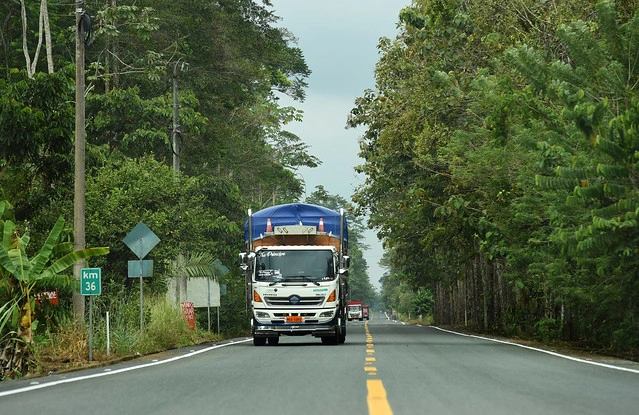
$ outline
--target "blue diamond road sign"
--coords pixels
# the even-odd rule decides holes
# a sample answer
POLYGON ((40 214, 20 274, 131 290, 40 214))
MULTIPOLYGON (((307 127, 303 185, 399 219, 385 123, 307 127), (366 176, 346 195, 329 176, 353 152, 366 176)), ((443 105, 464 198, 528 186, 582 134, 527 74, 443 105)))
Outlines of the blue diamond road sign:
POLYGON ((157 244, 160 240, 146 225, 140 222, 123 240, 123 241, 136 255, 140 259, 144 258, 157 244))

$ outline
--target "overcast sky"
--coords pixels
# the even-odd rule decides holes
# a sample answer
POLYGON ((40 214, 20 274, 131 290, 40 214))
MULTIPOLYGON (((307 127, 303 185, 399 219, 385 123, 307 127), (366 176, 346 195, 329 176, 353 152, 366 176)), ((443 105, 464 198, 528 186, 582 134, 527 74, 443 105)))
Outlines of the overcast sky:
MULTIPOLYGON (((346 120, 356 98, 363 95, 364 90, 375 88, 374 69, 379 57, 377 47, 380 37, 394 38, 398 32, 397 25, 399 11, 410 4, 410 0, 272 0, 274 13, 282 18, 279 25, 288 29, 298 38, 298 44, 312 73, 308 81, 307 98, 303 104, 284 101, 284 105, 292 105, 304 111, 304 121, 286 126, 288 130, 294 133, 310 146, 310 153, 322 160, 322 165, 314 169, 303 168, 299 172, 305 181, 307 194, 312 193, 317 185, 322 185, 330 194, 339 195, 350 201, 355 188, 364 181, 355 173, 354 167, 363 162, 358 156, 358 139, 363 133, 363 129, 346 129, 346 120)), ((366 243, 372 248, 364 254, 368 264, 371 283, 377 288, 384 271, 377 264, 382 254, 381 244, 372 231, 366 234, 366 243)))

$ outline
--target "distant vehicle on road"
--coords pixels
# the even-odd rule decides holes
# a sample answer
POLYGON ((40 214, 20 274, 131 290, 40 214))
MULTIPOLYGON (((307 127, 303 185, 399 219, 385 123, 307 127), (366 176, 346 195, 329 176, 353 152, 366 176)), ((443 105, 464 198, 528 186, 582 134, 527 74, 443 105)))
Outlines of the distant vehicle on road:
POLYGON ((347 319, 350 321, 356 319, 362 321, 363 319, 363 306, 362 301, 349 301, 347 304, 347 319))

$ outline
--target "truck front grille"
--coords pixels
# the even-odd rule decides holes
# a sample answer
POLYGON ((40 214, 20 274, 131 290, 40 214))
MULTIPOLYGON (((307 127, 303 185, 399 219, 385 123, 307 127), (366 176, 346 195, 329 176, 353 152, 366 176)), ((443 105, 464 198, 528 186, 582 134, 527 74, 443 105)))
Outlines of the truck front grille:
POLYGON ((322 305, 324 301, 324 297, 298 297, 296 295, 294 301, 289 297, 265 297, 264 300, 268 306, 286 307, 301 307, 318 306, 322 305))

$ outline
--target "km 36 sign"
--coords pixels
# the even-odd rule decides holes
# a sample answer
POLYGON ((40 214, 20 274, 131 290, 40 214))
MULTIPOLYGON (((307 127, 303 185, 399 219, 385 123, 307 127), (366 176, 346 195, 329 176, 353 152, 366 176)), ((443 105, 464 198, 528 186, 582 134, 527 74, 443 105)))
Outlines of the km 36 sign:
POLYGON ((89 296, 94 295, 101 295, 101 268, 82 268, 80 281, 81 285, 81 295, 85 295, 89 296))

